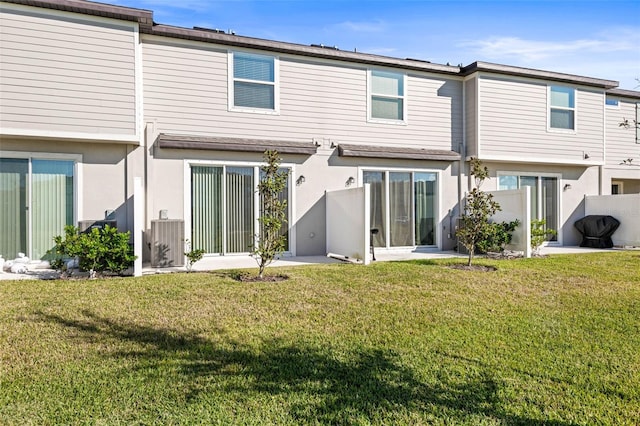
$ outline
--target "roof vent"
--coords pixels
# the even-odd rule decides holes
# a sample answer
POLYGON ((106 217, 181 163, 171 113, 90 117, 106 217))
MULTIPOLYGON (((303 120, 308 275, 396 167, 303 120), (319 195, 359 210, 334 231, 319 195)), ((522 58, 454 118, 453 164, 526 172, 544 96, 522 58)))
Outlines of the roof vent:
POLYGON ((311 44, 311 47, 325 48, 326 49, 339 50, 338 46, 329 46, 322 44, 311 44))
POLYGON ((224 30, 207 28, 203 27, 194 26, 193 28, 194 30, 210 32, 222 34, 226 33, 224 30))
POLYGON ((419 59, 411 58, 405 58, 405 60, 420 62, 427 63, 431 63, 431 61, 419 59))

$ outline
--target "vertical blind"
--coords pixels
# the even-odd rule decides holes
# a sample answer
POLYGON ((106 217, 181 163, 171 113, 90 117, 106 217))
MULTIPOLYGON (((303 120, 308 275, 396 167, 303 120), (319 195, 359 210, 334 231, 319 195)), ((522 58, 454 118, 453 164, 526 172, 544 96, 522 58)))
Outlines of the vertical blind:
POLYGON ((64 226, 73 224, 73 162, 67 161, 33 160, 32 165, 31 211, 32 231, 32 258, 37 259, 43 258, 49 249, 53 247, 53 236, 64 235, 64 226))
POLYGON ((386 230, 389 234, 388 247, 399 247, 417 245, 435 245, 435 221, 437 173, 406 172, 363 171, 363 182, 370 184, 370 216, 371 228, 379 228, 379 233, 373 237, 374 245, 378 247, 387 247, 386 230), (389 194, 387 198, 387 178, 389 194))
POLYGON ((435 193, 436 173, 414 173, 414 180, 415 218, 415 245, 435 245, 435 193))
POLYGON ((386 222, 385 215, 386 211, 385 190, 384 172, 379 172, 365 171, 363 174, 363 182, 370 184, 370 226, 372 229, 376 228, 379 232, 375 235, 372 236, 375 247, 386 247, 386 222))
POLYGON ((254 241, 254 225, 255 221, 254 208, 254 198, 255 188, 253 180, 254 169, 251 167, 228 167, 226 177, 226 229, 227 243, 226 252, 231 253, 241 253, 250 251, 254 241))
POLYGON ((412 220, 411 175, 410 173, 395 173, 389 173, 389 186, 390 219, 389 223, 390 231, 390 240, 391 246, 406 246, 413 245, 412 228, 412 220))
POLYGON ((27 252, 27 189, 28 159, 0 159, 0 254, 7 259, 12 259, 16 257, 18 252, 27 252))
MULTIPOLYGON (((543 219, 546 221, 545 229, 551 229, 558 230, 557 210, 556 209, 558 193, 558 189, 557 178, 553 177, 541 177, 541 188, 542 192, 541 196, 542 210, 541 214, 543 219)), ((557 234, 548 236, 548 241, 557 241, 557 234)))
MULTIPOLYGON (((256 229, 256 214, 255 207, 258 195, 256 188, 256 169, 253 167, 191 166, 192 249, 203 249, 207 253, 223 254, 228 253, 245 253, 250 252, 254 244, 256 229)), ((279 197, 282 201, 288 199, 288 186, 279 197)), ((285 224, 282 232, 286 234, 289 225, 285 224)))
POLYGON ((0 159, 0 254, 9 259, 15 258, 18 252, 24 252, 33 259, 41 259, 46 258, 47 251, 53 247, 53 237, 64 234, 64 226, 73 224, 74 218, 74 162, 57 160, 31 160, 31 175, 29 175, 29 159, 0 159))
MULTIPOLYGON (((289 231, 288 233, 289 225, 289 205, 288 201, 289 197, 289 179, 287 178, 284 189, 278 195, 278 200, 282 203, 286 203, 287 208, 285 210, 285 218, 286 222, 282 223, 280 234, 285 236, 285 246, 289 248, 289 231)), ((259 201, 260 211, 260 215, 263 211, 264 199, 261 195, 259 201)), ((280 168, 278 172, 284 172, 289 174, 289 169, 284 169, 280 168)), ((260 179, 263 179, 265 175, 265 172, 261 170, 260 173, 260 179)), ((263 235, 264 231, 261 227, 260 231, 260 235, 263 235)))
POLYGON ((218 253, 222 252, 222 232, 223 228, 222 207, 222 183, 223 171, 221 167, 204 167, 195 166, 191 167, 192 192, 191 196, 192 210, 192 249, 202 249, 208 253, 218 253))

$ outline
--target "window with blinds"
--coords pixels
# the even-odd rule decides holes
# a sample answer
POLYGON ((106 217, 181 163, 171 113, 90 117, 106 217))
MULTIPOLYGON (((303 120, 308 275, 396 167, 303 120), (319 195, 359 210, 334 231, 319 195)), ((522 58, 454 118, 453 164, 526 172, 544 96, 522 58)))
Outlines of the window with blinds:
POLYGON ((431 246, 437 244, 436 239, 437 174, 432 172, 363 171, 363 182, 370 185, 370 227, 379 231, 372 235, 374 246, 384 248, 418 246, 431 246))
POLYGON ((233 109, 242 109, 272 111, 277 111, 277 61, 275 57, 236 52, 230 53, 230 61, 232 64, 232 83, 230 84, 232 104, 229 106, 233 109))
POLYGON ((8 259, 14 259, 20 251, 33 259, 47 259, 47 252, 54 246, 53 237, 64 234, 64 226, 74 224, 75 161, 38 159, 0 158, 0 253, 8 259))
POLYGON ((405 78, 404 74, 372 70, 369 75, 369 79, 370 119, 377 120, 386 120, 400 122, 405 121, 405 110, 406 106, 405 99, 405 78))
MULTIPOLYGON (((191 165, 191 234, 192 248, 201 249, 210 254, 220 254, 249 253, 254 246, 258 223, 260 201, 257 186, 260 171, 258 166, 209 166, 191 165)), ((281 196, 281 201, 288 201, 289 195, 289 184, 281 196)), ((288 222, 282 231, 288 237, 288 222)))
POLYGON ((575 130, 575 90, 572 88, 560 86, 549 86, 549 129, 575 130))

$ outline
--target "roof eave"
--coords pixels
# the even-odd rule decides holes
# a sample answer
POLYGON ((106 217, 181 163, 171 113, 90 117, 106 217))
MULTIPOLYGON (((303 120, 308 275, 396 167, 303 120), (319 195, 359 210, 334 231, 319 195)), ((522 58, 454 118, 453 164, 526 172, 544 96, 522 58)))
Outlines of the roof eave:
POLYGON ((431 63, 424 61, 396 58, 378 55, 327 48, 275 41, 231 34, 222 33, 184 28, 165 25, 155 25, 151 30, 146 32, 153 35, 183 39, 223 45, 264 50, 273 52, 336 60, 349 62, 401 68, 408 70, 430 72, 453 75, 458 75, 461 67, 431 63))
POLYGON ((611 89, 606 92, 608 94, 616 96, 627 97, 636 99, 640 99, 640 91, 639 91, 624 89, 614 88, 616 89, 611 89))
POLYGON ((3 2, 8 3, 69 12, 115 19, 120 20, 136 22, 140 25, 140 29, 144 31, 149 31, 153 25, 153 11, 144 9, 133 8, 113 5, 82 0, 57 0, 53 1, 49 0, 2 0, 3 2))
POLYGON ((595 78, 555 72, 535 69, 482 62, 475 62, 466 66, 461 69, 461 75, 468 76, 478 72, 486 72, 504 75, 525 77, 541 79, 549 81, 553 81, 590 86, 606 89, 612 89, 619 85, 618 81, 595 78))

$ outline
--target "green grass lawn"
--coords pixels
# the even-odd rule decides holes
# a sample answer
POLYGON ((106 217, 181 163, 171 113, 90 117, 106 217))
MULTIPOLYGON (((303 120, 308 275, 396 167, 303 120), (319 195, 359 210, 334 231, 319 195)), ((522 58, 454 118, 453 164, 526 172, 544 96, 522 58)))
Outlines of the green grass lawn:
POLYGON ((478 260, 481 264, 497 266, 496 272, 471 272, 447 268, 453 260, 376 263, 367 267, 344 264, 271 269, 271 273, 288 273, 289 281, 273 283, 240 283, 231 272, 156 275, 140 278, 81 281, 0 281, 0 424, 424 424, 462 424, 637 425, 640 421, 640 252, 617 252, 502 261, 478 260))

